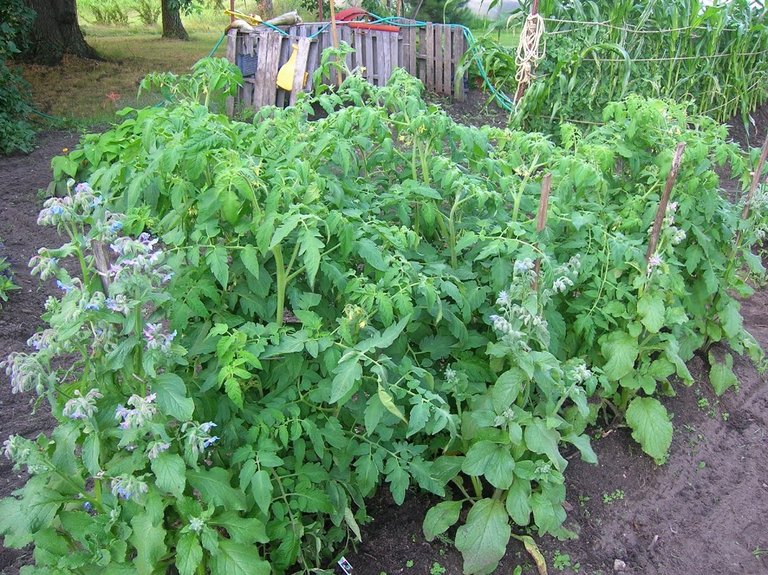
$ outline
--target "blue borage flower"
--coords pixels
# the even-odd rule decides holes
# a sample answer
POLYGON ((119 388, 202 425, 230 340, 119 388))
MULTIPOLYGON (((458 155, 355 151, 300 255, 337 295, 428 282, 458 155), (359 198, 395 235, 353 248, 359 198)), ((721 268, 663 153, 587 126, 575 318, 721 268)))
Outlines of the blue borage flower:
POLYGON ((157 413, 157 409, 154 403, 157 395, 153 393, 143 397, 134 394, 128 399, 127 404, 133 407, 131 409, 127 408, 121 404, 115 409, 115 417, 119 422, 119 426, 122 430, 143 428, 157 413))
POLYGON ((75 286, 71 284, 66 284, 59 280, 57 280, 56 283, 57 287, 62 290, 65 294, 68 294, 72 292, 75 288, 75 286))
POLYGON ((160 323, 147 323, 143 331, 143 334, 147 343, 147 350, 159 350, 166 353, 170 350, 173 341, 176 335, 176 331, 169 333, 163 331, 163 325, 160 323))
POLYGON ((196 461, 202 453, 220 439, 218 436, 212 436, 208 433, 217 425, 213 422, 206 422, 201 424, 194 422, 187 422, 182 425, 181 431, 184 433, 186 439, 187 453, 188 457, 196 461))
POLYGON ((74 420, 79 420, 91 418, 98 410, 96 406, 96 401, 104 396, 96 389, 90 389, 85 396, 82 396, 79 390, 74 391, 75 397, 66 403, 62 411, 63 415, 74 420))
POLYGON ((125 500, 135 499, 140 497, 148 492, 148 484, 131 475, 123 474, 111 479, 111 491, 115 496, 125 500))

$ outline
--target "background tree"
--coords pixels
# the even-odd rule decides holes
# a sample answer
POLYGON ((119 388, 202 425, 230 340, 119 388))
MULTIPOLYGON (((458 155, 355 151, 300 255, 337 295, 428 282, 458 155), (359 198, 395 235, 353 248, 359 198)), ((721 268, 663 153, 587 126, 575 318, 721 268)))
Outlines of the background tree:
POLYGON ((171 39, 188 40, 189 36, 183 25, 181 18, 181 11, 187 12, 191 10, 192 6, 192 0, 161 0, 162 13, 162 37, 171 39))
POLYGON ((32 62, 49 65, 55 65, 60 63, 64 54, 71 54, 84 58, 97 58, 97 54, 86 42, 78 23, 76 0, 25 0, 26 5, 35 11, 36 17, 28 34, 27 46, 23 53, 23 58, 32 62))

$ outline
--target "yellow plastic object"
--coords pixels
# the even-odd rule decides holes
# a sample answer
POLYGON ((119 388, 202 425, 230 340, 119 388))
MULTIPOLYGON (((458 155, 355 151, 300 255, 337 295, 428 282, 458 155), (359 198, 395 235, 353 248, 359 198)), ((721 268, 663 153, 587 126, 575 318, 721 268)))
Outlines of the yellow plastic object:
POLYGON ((277 86, 285 90, 290 91, 292 90, 296 64, 298 48, 298 44, 294 44, 292 47, 292 51, 288 60, 280 69, 277 76, 277 86))
POLYGON ((224 10, 225 13, 237 19, 243 20, 253 25, 260 25, 263 21, 261 17, 257 15, 250 15, 235 11, 224 10))

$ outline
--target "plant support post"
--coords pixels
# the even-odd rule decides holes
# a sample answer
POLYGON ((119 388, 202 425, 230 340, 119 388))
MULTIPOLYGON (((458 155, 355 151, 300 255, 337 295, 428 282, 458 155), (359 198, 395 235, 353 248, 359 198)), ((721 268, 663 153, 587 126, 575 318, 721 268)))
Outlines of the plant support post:
POLYGON ((661 227, 664 219, 672 188, 676 180, 682 160, 684 150, 686 146, 685 142, 680 142, 677 146, 666 182, 665 188, 661 198, 652 229, 651 236, 646 256, 646 261, 650 260, 651 256, 655 253, 661 231, 661 227))

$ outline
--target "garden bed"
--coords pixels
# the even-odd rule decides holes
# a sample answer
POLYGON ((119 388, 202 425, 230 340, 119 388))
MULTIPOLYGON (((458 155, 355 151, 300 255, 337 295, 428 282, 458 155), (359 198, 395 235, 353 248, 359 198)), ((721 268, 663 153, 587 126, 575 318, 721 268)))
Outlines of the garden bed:
MULTIPOLYGON (((541 544, 551 572, 609 573, 623 564, 625 573, 690 575, 729 573, 758 574, 768 569, 768 540, 764 519, 768 513, 768 465, 765 459, 768 395, 764 380, 748 362, 735 361, 741 389, 716 399, 706 384, 706 370, 699 358, 690 362, 695 383, 664 403, 674 416, 675 435, 668 463, 658 468, 631 439, 627 430, 607 423, 596 430, 595 450, 601 461, 596 468, 573 457, 567 470, 569 515, 565 525, 581 534, 579 539, 568 542, 545 538, 541 544)), ((24 348, 26 340, 39 327, 42 305, 51 289, 30 276, 26 264, 40 246, 56 245, 56 233, 35 223, 40 203, 36 192, 50 182, 50 159, 76 143, 77 137, 64 132, 44 135, 33 155, 0 160, 3 208, 0 214, 0 234, 20 287, 0 314, 0 348, 6 353, 24 348)), ((425 543, 421 530, 422 519, 431 501, 425 496, 414 496, 401 507, 395 506, 384 489, 368 510, 375 521, 363 530, 363 543, 357 553, 348 555, 357 575, 461 573, 461 558, 451 545, 425 543)), ((30 418, 27 395, 12 395, 5 375, 0 390, 0 436, 17 433, 30 437, 53 426, 44 409, 30 418)), ((746 327, 764 348, 768 347, 768 328, 763 317, 768 292, 760 291, 742 306, 746 327)), ((24 482, 5 459, 0 461, 0 496, 5 496, 24 482)), ((24 553, 3 549, 0 558, 1 573, 11 575, 30 558, 24 553)), ((531 562, 520 544, 512 543, 498 572, 510 573, 516 564, 531 562)), ((522 572, 535 573, 530 565, 522 572)))

